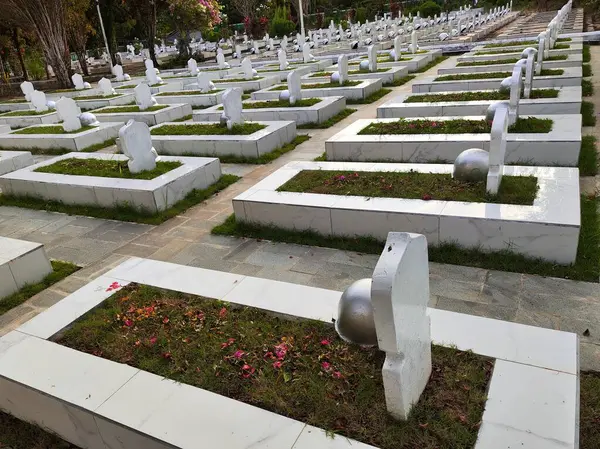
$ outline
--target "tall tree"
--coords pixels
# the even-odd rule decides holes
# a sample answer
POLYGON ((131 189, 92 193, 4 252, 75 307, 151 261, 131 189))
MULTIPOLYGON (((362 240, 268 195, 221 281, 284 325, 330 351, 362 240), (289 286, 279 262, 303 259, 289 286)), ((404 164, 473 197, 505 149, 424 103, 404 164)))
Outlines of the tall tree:
POLYGON ((94 30, 87 17, 86 13, 90 6, 90 0, 65 0, 66 4, 66 26, 67 38, 69 46, 76 54, 81 65, 84 75, 89 75, 86 56, 86 48, 88 37, 94 30))
POLYGON ((155 67, 159 67, 154 46, 155 44, 157 29, 157 10, 166 7, 165 0, 126 0, 126 3, 132 15, 137 18, 139 23, 142 24, 145 31, 146 43, 150 53, 150 57, 154 63, 155 67))
POLYGON ((70 75, 70 55, 67 43, 65 24, 65 10, 63 0, 0 0, 0 9, 6 14, 25 26, 31 26, 35 31, 47 57, 49 63, 53 68, 60 86, 67 88, 72 86, 70 75))

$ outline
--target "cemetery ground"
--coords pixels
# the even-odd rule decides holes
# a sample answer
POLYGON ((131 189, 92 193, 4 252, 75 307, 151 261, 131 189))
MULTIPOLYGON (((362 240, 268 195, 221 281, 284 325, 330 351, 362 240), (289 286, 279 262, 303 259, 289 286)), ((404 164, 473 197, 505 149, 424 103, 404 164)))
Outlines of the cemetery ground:
MULTIPOLYGON (((381 242, 319 240, 313 235, 308 238, 235 227, 230 217, 232 213, 231 200, 288 162, 298 160, 310 161, 322 155, 325 141, 357 119, 375 117, 376 108, 396 94, 411 92, 409 83, 392 88, 393 92, 370 104, 353 106, 357 111, 328 129, 307 130, 311 138, 266 165, 222 164, 223 174, 242 178, 198 204, 175 212, 160 224, 133 223, 10 206, 0 203, 0 233, 5 236, 43 243, 50 259, 66 261, 81 268, 60 281, 44 284, 45 290, 29 292, 30 298, 21 297, 12 309, 0 313, 0 335, 5 334, 130 257, 135 256, 342 291, 354 280, 371 276, 381 250, 381 242), (223 234, 245 233, 247 237, 211 234, 215 227, 223 234)), ((442 260, 446 263, 430 262, 431 307, 536 326, 575 332, 580 336, 580 369, 600 371, 600 274, 598 205, 595 196, 600 188, 595 150, 591 137, 585 139, 580 169, 588 176, 582 177, 582 229, 577 262, 572 270, 549 264, 532 265, 521 259, 502 258, 502 254, 486 257, 448 247, 440 247, 438 255, 430 253, 430 260, 442 260)), ((581 449, 600 448, 600 375, 585 371, 581 378, 581 449)), ((31 426, 0 412, 0 442, 14 449, 39 447, 70 448, 75 447, 31 426)), ((183 344, 172 349, 159 339, 156 346, 146 347, 156 329, 144 327, 140 342, 146 352, 134 362, 149 370, 172 378, 175 374, 165 370, 165 362, 185 350, 183 344)), ((589 80, 594 88, 594 95, 586 98, 600 112, 600 47, 594 46, 589 69, 597 75, 589 80)), ((447 352, 434 350, 434 363, 465 364, 485 371, 485 362, 472 355, 465 355, 466 361, 447 352)), ((76 327, 64 340, 82 350, 90 350, 87 334, 76 327)), ((151 297, 173 297, 165 292, 137 290, 133 286, 129 297, 142 302, 151 297)), ((277 319, 267 323, 277 328, 273 336, 306 331, 301 323, 285 323, 286 330, 279 329, 277 319)), ((317 331, 336 348, 343 346, 330 327, 317 331)), ((118 337, 113 327, 104 323, 93 330, 109 339, 118 337)), ((107 345, 105 357, 118 360, 123 356, 118 345, 107 345)), ((583 128, 585 135, 600 138, 600 125, 583 128)), ((450 58, 425 74, 434 75, 439 67, 452 67, 457 58, 450 58)), ((336 378, 319 376, 318 382, 334 383, 336 378)), ((236 385, 237 394, 253 395, 240 385, 236 385)), ((476 419, 477 411, 472 409, 467 422, 476 419)), ((169 303, 172 313, 186 313, 169 303)), ((211 305, 211 310, 218 315, 222 306, 211 305)), ((340 432, 339 423, 333 423, 330 430, 340 432)), ((224 368, 238 367, 232 347, 233 364, 224 368)), ((373 369, 369 364, 359 365, 356 369, 373 369)), ((472 385, 482 388, 480 376, 472 385)), ((114 152, 116 147, 107 147, 101 152, 114 152)), ((321 412, 331 418, 325 405, 321 412)), ((114 307, 121 307, 115 295, 114 307)), ((426 393, 425 399, 437 400, 426 393)), ((277 396, 265 399, 277 402, 277 396)), ((321 419, 317 425, 327 428, 321 419)), ((250 313, 242 308, 238 314, 250 313)), ((178 373, 185 382, 185 373, 178 373)))

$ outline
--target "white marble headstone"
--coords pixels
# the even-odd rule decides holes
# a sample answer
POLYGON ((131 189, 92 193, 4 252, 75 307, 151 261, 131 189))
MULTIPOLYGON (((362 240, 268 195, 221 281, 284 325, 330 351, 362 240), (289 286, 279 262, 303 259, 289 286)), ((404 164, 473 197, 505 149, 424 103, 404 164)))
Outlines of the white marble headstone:
POLYGON ((155 69, 153 63, 151 59, 146 59, 145 62, 145 66, 146 68, 145 73, 147 80, 150 85, 154 85, 159 83, 159 80, 155 69))
POLYGON ((200 72, 197 76, 197 80, 198 88, 201 92, 205 93, 215 89, 214 83, 211 81, 208 74, 204 72, 200 72))
POLYGON ((286 35, 284 35, 280 43, 282 49, 286 50, 288 43, 288 39, 286 35))
POLYGON ((67 132, 71 132, 79 130, 82 126, 79 118, 81 111, 74 100, 70 98, 63 97, 56 102, 56 109, 60 117, 63 122, 63 129, 67 132))
POLYGON ((396 36, 394 40, 394 61, 399 61, 401 58, 401 51, 402 37, 400 36, 396 36))
POLYGON ((34 91, 35 89, 32 83, 28 81, 23 81, 20 85, 21 90, 23 93, 25 97, 26 101, 31 101, 31 95, 34 91))
POLYGON ((236 58, 241 60, 242 56, 242 46, 240 45, 236 45, 235 48, 236 58))
POLYGON ((533 85, 534 68, 536 55, 533 54, 528 55, 525 70, 524 90, 523 94, 524 98, 530 98, 531 92, 533 85))
POLYGON ((83 90, 85 87, 84 83, 83 78, 80 74, 76 73, 74 74, 73 74, 71 78, 76 90, 83 90))
POLYGON ((113 67, 113 72, 115 76, 115 78, 117 82, 121 82, 125 80, 124 75, 123 69, 121 65, 118 64, 113 67))
POLYGON ((253 40, 253 46, 255 56, 260 54, 259 43, 257 40, 253 40))
POLYGON ((417 34, 415 30, 413 30, 411 34, 411 53, 414 54, 416 53, 418 49, 417 40, 417 34))
POLYGON ((298 99, 299 101, 302 97, 301 88, 301 78, 299 73, 295 70, 289 73, 287 77, 288 90, 290 95, 289 100, 290 104, 294 105, 298 99))
POLYGON ((49 110, 45 93, 40 91, 34 90, 30 96, 31 100, 30 100, 37 113, 45 112, 49 110))
POLYGON ((340 85, 344 85, 344 84, 348 79, 348 56, 345 54, 338 56, 338 63, 339 81, 340 85))
POLYGON ((311 62, 315 60, 314 56, 310 53, 310 46, 307 42, 302 45, 303 59, 303 63, 307 63, 311 62))
POLYGON ((506 144, 509 122, 509 110, 504 106, 499 106, 496 110, 492 124, 490 139, 489 162, 489 168, 486 185, 486 192, 494 195, 498 193, 503 173, 506 149, 506 144))
POLYGON ((519 114, 518 110, 523 86, 522 83, 522 78, 523 70, 522 66, 515 65, 512 72, 511 77, 510 95, 509 102, 509 125, 513 124, 517 121, 519 114))
POLYGON ((217 51, 217 57, 216 55, 217 62, 219 69, 226 69, 230 68, 230 66, 225 60, 224 53, 223 55, 223 51, 220 47, 217 51))
POLYGON ((140 83, 134 88, 134 92, 136 100, 136 103, 141 111, 147 110, 148 108, 152 107, 155 103, 152 97, 151 92, 150 86, 144 83, 140 83))
POLYGON ((198 67, 196 59, 190 58, 187 63, 188 69, 190 73, 190 75, 194 76, 198 74, 198 67))
POLYGON ((379 349, 387 354, 382 370, 386 404, 389 413, 397 419, 406 420, 412 408, 418 401, 428 381, 432 368, 430 322, 427 308, 430 297, 429 292, 429 275, 427 241, 424 235, 410 233, 390 232, 372 276, 371 297, 379 349))
POLYGON ((103 96, 110 96, 115 94, 115 90, 112 88, 112 84, 110 80, 104 77, 99 80, 98 85, 101 91, 103 96))
POLYGON ((541 75, 541 74, 543 67, 544 52, 545 46, 545 36, 541 35, 540 35, 538 43, 538 49, 536 63, 535 71, 537 76, 541 75))
POLYGON ((243 73, 244 79, 249 80, 253 78, 253 73, 252 64, 249 58, 244 58, 241 62, 241 66, 243 73))
POLYGON ((240 88, 230 88, 223 94, 222 101, 224 110, 223 114, 226 120, 227 127, 230 131, 234 125, 244 123, 242 116, 242 98, 243 90, 240 88))
POLYGON ((152 144, 151 134, 147 124, 142 122, 137 122, 131 120, 119 130, 120 149, 129 158, 128 163, 128 167, 131 173, 139 173, 145 171, 152 170, 156 167, 156 163, 158 159, 158 155, 152 144))
POLYGON ((281 70, 285 70, 289 67, 289 63, 288 63, 286 54, 285 49, 281 48, 277 51, 277 55, 279 64, 279 69, 281 70))
POLYGON ((372 72, 376 72, 377 70, 377 51, 376 46, 372 45, 367 48, 367 52, 369 65, 369 71, 372 72))

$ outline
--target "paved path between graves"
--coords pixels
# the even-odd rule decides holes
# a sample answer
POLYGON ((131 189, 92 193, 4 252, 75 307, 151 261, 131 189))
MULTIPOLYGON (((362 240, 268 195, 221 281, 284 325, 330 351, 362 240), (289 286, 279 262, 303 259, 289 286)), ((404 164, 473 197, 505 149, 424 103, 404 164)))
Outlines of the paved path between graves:
MULTIPOLYGON (((331 249, 216 236, 210 235, 210 229, 232 213, 231 199, 286 163, 293 160, 310 160, 324 152, 324 141, 357 119, 376 117, 376 107, 393 97, 393 92, 374 104, 359 106, 358 111, 332 128, 311 132, 311 139, 269 165, 261 166, 224 165, 224 171, 244 175, 243 179, 216 196, 159 226, 144 225, 14 208, 0 207, 0 235, 44 243, 49 257, 73 262, 82 265, 83 269, 0 317, 0 336, 130 257, 135 256, 331 289, 342 290, 355 280, 370 276, 379 256, 331 249)), ((430 263, 431 306, 444 309, 533 325, 576 332, 581 336, 582 369, 600 369, 600 284, 580 282, 459 266, 430 263), (582 336, 587 329, 589 336, 582 336)), ((452 58, 427 73, 435 74, 438 67, 450 67, 456 62, 452 58)), ((410 92, 410 84, 393 89, 397 92, 410 92)))

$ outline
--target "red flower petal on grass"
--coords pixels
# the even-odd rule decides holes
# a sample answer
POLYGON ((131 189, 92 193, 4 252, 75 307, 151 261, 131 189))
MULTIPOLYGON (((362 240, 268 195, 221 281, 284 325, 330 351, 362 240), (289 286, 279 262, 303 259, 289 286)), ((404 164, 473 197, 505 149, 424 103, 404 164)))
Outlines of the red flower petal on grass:
POLYGON ((427 194, 425 194, 422 196, 422 200, 428 201, 432 199, 431 195, 427 194))
POLYGON ((273 364, 273 368, 277 369, 281 368, 282 364, 282 362, 280 361, 275 361, 273 364))
POLYGON ((151 337, 149 340, 150 345, 154 345, 157 341, 157 337, 151 337))
POLYGON ((219 315, 220 316, 218 317, 223 318, 225 317, 227 313, 227 309, 224 307, 220 310, 219 315))
POLYGON ((164 324, 168 324, 170 320, 169 319, 168 317, 164 317, 162 321, 164 324))
POLYGON ((163 358, 167 359, 171 359, 172 356, 170 352, 167 352, 162 354, 163 358))
POLYGON ((320 344, 324 346, 330 345, 330 341, 328 339, 324 339, 322 340, 321 340, 320 344))
POLYGON ((332 375, 334 378, 339 379, 343 378, 343 376, 340 371, 335 371, 332 375))
POLYGON ((234 352, 233 357, 237 359, 241 359, 245 354, 245 352, 241 350, 238 350, 234 352))
POLYGON ((325 361, 321 363, 321 365, 322 369, 326 370, 326 371, 330 369, 331 369, 331 364, 329 362, 325 362, 325 361))
POLYGON ((134 324, 133 323, 131 320, 127 319, 124 322, 125 326, 130 327, 134 324))

